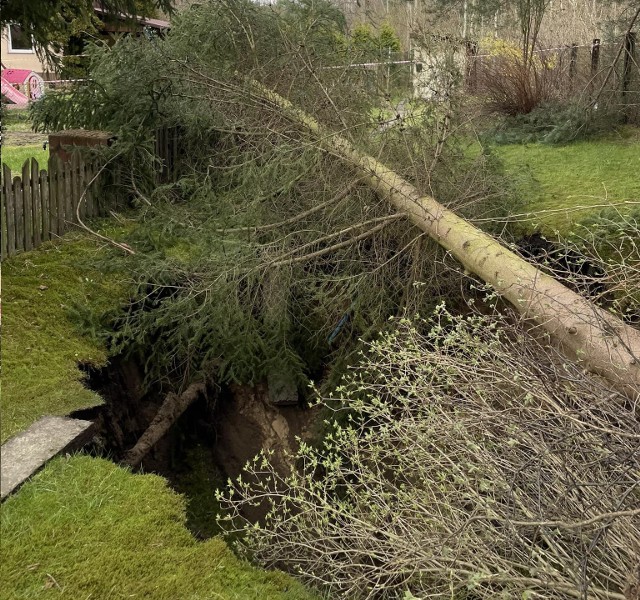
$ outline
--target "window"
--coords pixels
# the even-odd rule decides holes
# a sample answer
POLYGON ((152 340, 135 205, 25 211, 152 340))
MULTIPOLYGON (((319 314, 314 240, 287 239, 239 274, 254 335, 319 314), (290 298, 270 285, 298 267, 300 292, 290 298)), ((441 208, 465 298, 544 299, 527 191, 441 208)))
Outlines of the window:
POLYGON ((18 53, 34 53, 31 36, 25 33, 19 25, 9 25, 9 52, 18 53))

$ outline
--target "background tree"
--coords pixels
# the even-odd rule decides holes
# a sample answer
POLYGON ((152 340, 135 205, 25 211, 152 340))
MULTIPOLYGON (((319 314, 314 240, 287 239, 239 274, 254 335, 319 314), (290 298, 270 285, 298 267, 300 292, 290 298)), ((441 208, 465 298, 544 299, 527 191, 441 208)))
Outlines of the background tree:
MULTIPOLYGON (((537 42, 539 36, 541 25, 547 10, 551 4, 551 0, 491 0, 479 2, 470 2, 466 0, 436 0, 436 6, 439 10, 440 15, 447 11, 452 10, 462 14, 464 24, 471 22, 483 21, 492 22, 497 35, 498 19, 515 27, 519 31, 524 64, 529 65, 531 61, 531 54, 537 42)), ((470 29, 463 25, 465 33, 469 33, 470 29)))
POLYGON ((387 22, 383 22, 377 31, 369 23, 363 22, 356 25, 353 29, 350 36, 345 40, 345 44, 355 57, 374 60, 386 57, 391 53, 399 52, 401 48, 400 38, 392 26, 387 22))
POLYGON ((94 11, 94 4, 114 15, 123 14, 134 16, 152 16, 157 9, 170 13, 172 9, 172 0, 101 0, 97 3, 92 0, 53 0, 46 2, 39 0, 5 0, 2 4, 2 10, 0 14, 0 27, 10 23, 19 25, 26 35, 31 36, 38 51, 49 59, 53 59, 57 53, 60 53, 71 38, 83 32, 94 33, 99 23, 94 11))

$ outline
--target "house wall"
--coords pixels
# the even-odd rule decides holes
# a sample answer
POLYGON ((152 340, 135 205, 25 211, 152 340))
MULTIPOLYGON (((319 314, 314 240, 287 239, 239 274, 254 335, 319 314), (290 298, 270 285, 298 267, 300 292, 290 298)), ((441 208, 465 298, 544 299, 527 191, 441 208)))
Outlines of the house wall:
POLYGON ((463 44, 456 42, 443 42, 435 43, 428 47, 420 47, 414 48, 414 57, 415 63, 412 67, 414 97, 432 101, 440 101, 447 100, 455 89, 462 85, 464 78, 466 59, 466 48, 463 44))
POLYGON ((35 52, 11 52, 9 45, 8 28, 2 28, 1 45, 0 49, 2 64, 6 69, 29 69, 41 75, 45 70, 44 66, 35 52))

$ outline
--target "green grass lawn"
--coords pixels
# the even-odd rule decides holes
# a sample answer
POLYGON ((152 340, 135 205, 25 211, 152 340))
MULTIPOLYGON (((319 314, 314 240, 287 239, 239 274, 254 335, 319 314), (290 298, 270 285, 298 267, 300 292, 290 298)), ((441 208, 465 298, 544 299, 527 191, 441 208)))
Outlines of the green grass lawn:
POLYGON ((123 292, 116 278, 107 276, 83 266, 87 256, 101 251, 93 241, 76 232, 54 243, 46 243, 37 250, 20 254, 2 262, 2 368, 3 372, 0 408, 2 416, 0 432, 2 441, 27 427, 34 421, 45 414, 64 415, 72 411, 101 403, 101 399, 82 385, 83 375, 78 368, 79 362, 102 366, 107 360, 105 349, 87 337, 80 334, 70 319, 69 312, 75 305, 90 306, 105 310, 118 301, 123 292))
POLYGON ((110 462, 85 456, 55 459, 3 505, 1 514, 2 558, 0 562, 0 600, 63 598, 71 600, 116 600, 128 598, 146 598, 154 600, 309 600, 313 597, 301 585, 282 573, 259 570, 235 557, 219 537, 199 543, 185 527, 185 507, 183 498, 168 488, 165 480, 155 475, 134 475, 110 462))
POLYGON ((534 213, 529 222, 532 227, 536 225, 547 231, 564 231, 575 221, 598 210, 600 206, 626 202, 640 203, 640 131, 628 129, 624 136, 609 136, 604 138, 577 142, 560 146, 539 144, 497 146, 495 150, 505 163, 506 172, 526 182, 526 175, 530 174, 535 184, 521 186, 522 194, 526 195, 528 212, 534 213))
MULTIPOLYGON (((128 598, 172 599, 308 600, 311 594, 287 575, 254 568, 234 556, 220 537, 198 542, 185 527, 185 499, 170 489, 163 477, 135 474, 108 461, 79 455, 55 459, 2 505, 1 518, 0 600, 54 598, 114 600, 128 598)), ((3 383, 0 408, 3 440, 24 429, 43 414, 67 414, 71 411, 101 403, 100 397, 82 385, 83 376, 78 363, 103 364, 108 360, 104 347, 75 328, 70 311, 76 305, 103 310, 118 304, 125 297, 121 276, 104 274, 88 267, 86 257, 104 252, 98 243, 77 232, 33 251, 22 253, 3 262, 3 383)), ((111 229, 102 232, 117 238, 125 231, 111 229)))
MULTIPOLYGON (((7 139, 9 136, 2 136, 5 138, 1 150, 1 162, 7 164, 11 170, 13 175, 19 174, 25 161, 32 157, 36 158, 41 169, 46 169, 49 155, 49 151, 42 148, 42 143, 37 143, 19 144, 19 139, 18 142, 7 139)), ((2 110, 2 127, 3 133, 9 132, 10 135, 13 133, 22 134, 32 131, 32 122, 30 118, 28 110, 18 109, 2 110)), ((46 140, 46 134, 42 134, 42 138, 46 140)))
POLYGON ((29 110, 24 108, 15 108, 11 109, 3 109, 2 114, 2 129, 8 131, 18 131, 23 132, 32 130, 32 122, 29 114, 29 110))
POLYGON ((47 163, 49 156, 49 150, 43 150, 42 145, 36 145, 14 146, 2 146, 1 155, 2 163, 8 165, 11 170, 13 175, 19 175, 24 164, 30 157, 35 157, 38 162, 40 169, 47 169, 47 163))

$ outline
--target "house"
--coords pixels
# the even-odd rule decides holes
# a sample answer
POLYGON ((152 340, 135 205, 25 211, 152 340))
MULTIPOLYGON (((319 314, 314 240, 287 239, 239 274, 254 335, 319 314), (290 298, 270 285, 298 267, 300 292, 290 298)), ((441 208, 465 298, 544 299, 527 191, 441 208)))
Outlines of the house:
POLYGON ((42 77, 44 70, 43 65, 33 46, 31 39, 23 33, 20 27, 16 25, 7 25, 2 32, 1 41, 2 68, 1 73, 1 87, 2 97, 11 103, 24 107, 30 100, 34 100, 40 97, 44 91, 44 85, 42 77))
MULTIPOLYGON (((24 33, 19 25, 11 24, 3 28, 1 38, 2 74, 2 94, 4 99, 14 103, 17 96, 8 89, 9 84, 20 93, 32 99, 36 97, 32 91, 36 89, 36 83, 42 78, 46 81, 59 79, 61 74, 51 73, 51 68, 36 51, 29 36, 24 33)), ((130 16, 125 14, 107 14, 96 1, 93 9, 102 24, 98 36, 106 40, 113 40, 118 35, 128 34, 139 35, 149 28, 159 32, 169 29, 170 23, 165 20, 130 16)), ((72 74, 71 67, 77 64, 78 58, 81 62, 85 41, 81 38, 72 38, 65 49, 62 62, 72 74)), ((71 75, 67 73, 67 78, 71 75)))
POLYGON ((45 69, 33 46, 31 39, 22 32, 21 28, 17 25, 7 25, 2 31, 0 52, 2 57, 2 68, 26 70, 42 75, 45 69))

